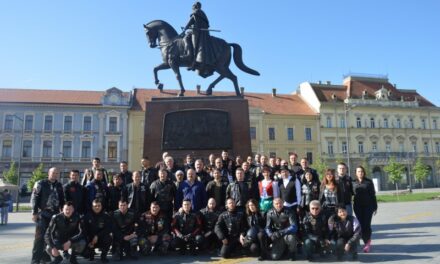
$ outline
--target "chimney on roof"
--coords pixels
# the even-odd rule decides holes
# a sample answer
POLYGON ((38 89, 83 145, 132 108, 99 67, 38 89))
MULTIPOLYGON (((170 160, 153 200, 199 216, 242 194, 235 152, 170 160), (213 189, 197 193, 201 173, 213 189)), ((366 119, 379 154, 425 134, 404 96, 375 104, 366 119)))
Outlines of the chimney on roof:
POLYGON ((396 88, 397 88, 397 86, 394 82, 393 87, 396 88))
POLYGON ((322 83, 321 79, 320 81, 319 79, 318 84, 321 85, 322 83))
POLYGON ((244 92, 245 88, 244 87, 240 87, 241 94, 244 95, 244 92))
POLYGON ((196 85, 196 93, 199 94, 200 94, 201 90, 201 85, 197 84, 199 85, 196 85))
POLYGON ((276 90, 276 88, 272 88, 272 97, 276 97, 277 88, 276 90))
POLYGON ((331 81, 326 81, 327 86, 328 85, 331 85, 331 81))

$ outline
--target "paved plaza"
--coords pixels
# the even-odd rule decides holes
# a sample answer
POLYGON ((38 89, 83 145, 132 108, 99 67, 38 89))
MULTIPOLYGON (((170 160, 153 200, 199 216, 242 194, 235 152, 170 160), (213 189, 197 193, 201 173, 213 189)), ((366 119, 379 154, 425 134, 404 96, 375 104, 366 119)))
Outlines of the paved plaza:
MULTIPOLYGON (((426 201, 422 202, 388 203, 379 204, 378 214, 373 219, 373 246, 372 253, 367 254, 359 253, 359 262, 384 262, 407 263, 440 263, 440 201, 426 201)), ((30 212, 10 213, 10 223, 6 226, 0 226, 0 263, 30 263, 32 245, 34 230, 34 225, 31 221, 30 212)), ((258 263, 255 258, 244 258, 223 260, 217 257, 205 255, 197 256, 182 256, 174 254, 164 257, 149 257, 151 261, 163 263, 186 263, 199 262, 236 263, 258 263)), ((329 258, 316 260, 328 263, 337 262, 333 256, 329 258)), ((136 261, 124 261, 124 263, 144 263, 147 257, 136 261)), ((298 255, 298 263, 307 263, 302 255, 298 255)), ((80 263, 92 263, 87 260, 79 259, 80 263)), ((270 260, 263 263, 272 263, 270 260)))

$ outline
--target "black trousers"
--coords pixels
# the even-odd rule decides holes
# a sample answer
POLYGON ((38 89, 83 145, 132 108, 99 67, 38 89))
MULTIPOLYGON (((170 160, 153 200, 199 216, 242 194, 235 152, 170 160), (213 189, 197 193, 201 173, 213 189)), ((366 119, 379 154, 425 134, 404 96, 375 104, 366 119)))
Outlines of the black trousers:
POLYGON ((39 217, 36 224, 35 235, 32 252, 32 262, 37 262, 41 261, 43 257, 49 259, 51 259, 50 258, 45 251, 45 245, 44 236, 49 225, 53 213, 43 212, 39 214, 39 217))
MULTIPOLYGON (((339 238, 335 241, 332 241, 333 248, 335 253, 338 258, 342 257, 345 251, 344 247, 348 240, 349 239, 339 238)), ((353 253, 357 252, 357 242, 355 243, 351 243, 350 246, 350 253, 354 254, 353 253)))
POLYGON ((356 216, 359 221, 360 225, 361 225, 362 239, 364 243, 368 243, 366 242, 371 239, 372 231, 371 226, 372 218, 374 211, 372 210, 374 209, 369 206, 360 206, 355 204, 354 207, 354 211, 356 216))
POLYGON ((220 249, 220 254, 222 258, 229 258, 233 252, 240 248, 240 244, 238 238, 239 237, 228 237, 228 244, 222 244, 221 251, 220 249))

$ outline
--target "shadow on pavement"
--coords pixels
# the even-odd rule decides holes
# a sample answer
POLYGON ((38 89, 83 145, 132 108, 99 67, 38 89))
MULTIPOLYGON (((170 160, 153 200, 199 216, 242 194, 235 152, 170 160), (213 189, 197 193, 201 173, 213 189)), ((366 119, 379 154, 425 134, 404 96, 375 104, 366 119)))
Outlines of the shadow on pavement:
POLYGON ((440 222, 427 222, 423 223, 412 223, 392 224, 375 224, 371 227, 373 228, 373 232, 376 231, 401 229, 412 228, 417 228, 436 227, 440 227, 440 222))
POLYGON ((424 237, 434 237, 437 235, 433 235, 427 232, 402 232, 398 233, 388 232, 377 232, 373 233, 373 239, 388 239, 407 238, 414 238, 419 237, 417 238, 424 237))
POLYGON ((373 247, 374 253, 418 253, 439 252, 440 250, 440 244, 415 244, 411 245, 393 244, 374 244, 373 247))
POLYGON ((417 256, 398 254, 381 254, 371 253, 371 254, 359 256, 359 262, 366 263, 388 262, 395 261, 414 260, 412 261, 423 260, 432 259, 432 257, 430 256, 417 256))
POLYGON ((0 229, 0 234, 4 235, 9 234, 14 234, 18 233, 16 231, 20 229, 32 227, 35 227, 35 223, 31 222, 27 223, 11 223, 11 222, 7 224, 9 225, 1 226, 0 229))

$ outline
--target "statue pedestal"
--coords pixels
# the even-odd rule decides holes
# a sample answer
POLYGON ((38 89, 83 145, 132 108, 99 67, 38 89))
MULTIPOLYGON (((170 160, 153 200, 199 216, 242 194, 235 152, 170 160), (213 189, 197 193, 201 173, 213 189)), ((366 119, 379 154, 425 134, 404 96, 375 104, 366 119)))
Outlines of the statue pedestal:
POLYGON ((250 129, 248 101, 240 97, 232 96, 211 96, 207 97, 186 97, 164 98, 154 98, 146 103, 144 142, 143 155, 149 157, 153 164, 162 159, 162 152, 167 151, 180 165, 186 154, 191 154, 196 158, 202 158, 207 162, 208 155, 213 153, 218 157, 225 148, 231 156, 241 155, 245 159, 247 155, 251 155, 250 129))

